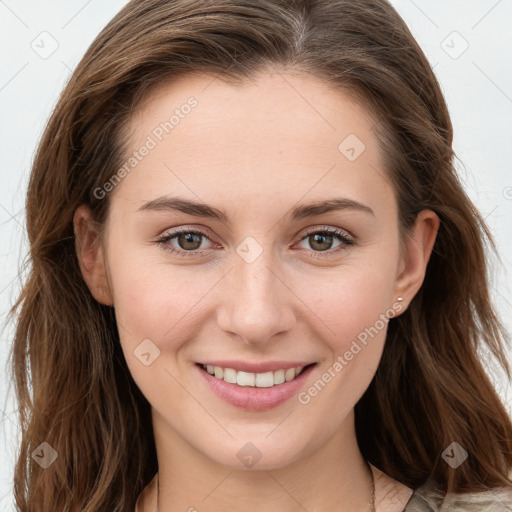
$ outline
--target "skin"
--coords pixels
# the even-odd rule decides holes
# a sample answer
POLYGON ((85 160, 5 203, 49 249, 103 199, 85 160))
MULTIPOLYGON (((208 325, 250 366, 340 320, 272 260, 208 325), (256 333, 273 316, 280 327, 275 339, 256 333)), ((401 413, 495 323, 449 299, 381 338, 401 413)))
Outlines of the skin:
MULTIPOLYGON (((298 360, 317 362, 302 390, 308 390, 351 345, 354 339, 390 308, 405 310, 422 283, 439 224, 436 214, 428 210, 421 212, 406 245, 400 244, 396 197, 385 171, 378 139, 372 129, 377 120, 347 95, 330 89, 313 76, 275 70, 238 86, 201 73, 185 76, 172 83, 163 83, 139 107, 129 122, 129 150, 137 150, 156 126, 194 95, 199 104, 137 164, 108 197, 111 203, 103 237, 95 233, 87 206, 78 207, 74 220, 81 270, 95 299, 114 306, 124 353, 133 378, 151 405, 159 466, 159 509, 172 512, 194 509, 201 511, 237 510, 277 512, 316 511, 367 511, 372 476, 356 442, 353 408, 370 383, 379 363, 386 337, 386 324, 306 406, 293 397, 274 409, 257 412, 243 410, 222 401, 198 378, 194 363, 214 359, 240 359, 249 361, 298 360), (144 203, 165 195, 200 201, 226 211, 228 222, 167 210, 138 210, 144 203), (165 250, 155 239, 179 227, 206 231, 196 255, 182 257, 165 250), (345 197, 370 207, 374 213, 348 208, 294 221, 287 216, 293 207, 332 197, 345 197), (307 229, 338 228, 352 235, 357 243, 345 246, 334 237, 323 252, 306 233, 307 229), (367 148, 352 162, 337 147, 349 134, 356 134, 367 148), (151 339, 161 354, 147 367, 133 353, 143 339, 151 339), (249 264, 235 250, 248 235, 255 240, 263 252, 249 264), (252 442, 263 456, 251 469, 244 466, 236 455, 247 442, 252 442)), ((379 511, 401 511, 412 490, 377 472, 376 492, 379 511)), ((185 254, 177 237, 166 243, 185 254)))

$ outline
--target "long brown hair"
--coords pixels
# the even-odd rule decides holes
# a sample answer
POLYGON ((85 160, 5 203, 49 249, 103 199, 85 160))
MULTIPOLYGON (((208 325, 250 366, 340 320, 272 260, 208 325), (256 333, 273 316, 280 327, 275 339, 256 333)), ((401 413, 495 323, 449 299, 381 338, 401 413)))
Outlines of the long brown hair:
POLYGON ((14 478, 16 503, 23 512, 85 511, 132 511, 138 495, 158 469, 149 404, 133 381, 123 356, 112 309, 95 301, 84 281, 77 260, 72 219, 78 205, 89 204, 99 225, 105 221, 110 196, 100 199, 93 192, 115 175, 124 159, 123 125, 153 86, 188 72, 201 71, 239 82, 270 66, 305 71, 342 91, 354 93, 379 119, 377 131, 398 202, 401 234, 406 237, 419 211, 432 208, 442 221, 423 285, 404 314, 390 321, 383 357, 371 385, 356 406, 356 433, 364 457, 395 479, 415 489, 432 476, 446 492, 478 491, 512 484, 507 475, 512 467, 512 424, 478 357, 481 349, 489 351, 511 379, 503 345, 508 339, 491 305, 487 282, 486 243, 493 244, 487 227, 466 194, 455 173, 451 122, 441 90, 429 63, 400 16, 385 0, 346 1, 334 0, 134 0, 127 4, 95 39, 69 80, 56 106, 40 142, 31 173, 26 204, 30 249, 28 275, 12 313, 17 315, 12 364, 23 434, 14 478), (469 453, 468 460, 454 470, 440 455, 454 441, 469 453), (58 458, 43 470, 30 455, 44 441, 58 453, 58 458))

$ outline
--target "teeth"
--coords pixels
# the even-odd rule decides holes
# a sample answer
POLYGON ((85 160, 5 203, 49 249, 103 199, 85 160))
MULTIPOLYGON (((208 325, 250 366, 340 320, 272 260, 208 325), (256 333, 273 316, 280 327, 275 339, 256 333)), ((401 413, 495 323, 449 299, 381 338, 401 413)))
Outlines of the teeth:
POLYGON ((274 376, 273 372, 268 372, 255 374, 255 379, 256 387, 270 387, 274 386, 274 376))
POLYGON ((287 369, 285 372, 285 379, 287 382, 292 380, 294 379, 296 375, 294 367, 290 369, 287 369))
POLYGON ((230 368, 226 368, 225 370, 224 368, 224 374, 223 378, 226 382, 231 383, 237 383, 237 372, 234 370, 230 368))
POLYGON ((241 371, 237 372, 234 370, 237 373, 236 382, 239 386, 255 386, 255 374, 253 373, 249 373, 241 371))
POLYGON ((283 369, 272 372, 256 373, 237 371, 231 368, 225 368, 209 365, 202 365, 203 368, 210 374, 226 382, 236 384, 240 386, 244 386, 264 388, 272 387, 292 380, 301 373, 304 367, 291 368, 286 370, 283 369))
POLYGON ((285 370, 279 370, 274 372, 274 384, 281 384, 285 382, 285 370))

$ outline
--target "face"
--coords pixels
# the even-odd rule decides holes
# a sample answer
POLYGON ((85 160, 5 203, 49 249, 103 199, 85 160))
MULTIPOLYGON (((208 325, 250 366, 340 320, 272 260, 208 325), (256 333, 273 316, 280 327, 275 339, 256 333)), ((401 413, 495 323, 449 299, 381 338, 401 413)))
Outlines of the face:
POLYGON ((406 295, 415 284, 410 267, 427 265, 419 256, 407 263, 400 246, 395 195, 385 171, 372 116, 347 95, 327 88, 323 82, 309 76, 274 72, 237 86, 206 75, 190 75, 156 89, 130 119, 127 161, 129 170, 109 194, 110 205, 101 252, 125 356, 133 378, 151 405, 159 433, 222 465, 242 467, 245 456, 261 454, 260 469, 281 467, 313 452, 341 429, 373 377, 383 351, 388 321, 403 308, 396 295, 406 295))

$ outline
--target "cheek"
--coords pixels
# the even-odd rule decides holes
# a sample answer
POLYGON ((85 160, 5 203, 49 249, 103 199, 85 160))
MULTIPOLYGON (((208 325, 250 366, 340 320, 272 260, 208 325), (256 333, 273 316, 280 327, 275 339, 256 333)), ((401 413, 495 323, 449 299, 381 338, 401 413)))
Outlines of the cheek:
MULTIPOLYGON (((376 371, 383 351, 389 320, 395 316, 396 312, 393 308, 393 287, 394 281, 393 266, 387 260, 378 265, 355 265, 340 272, 339 277, 323 280, 323 286, 315 288, 313 293, 309 290, 310 305, 315 315, 321 320, 323 337, 319 342, 328 349, 322 362, 322 367, 317 380, 310 389, 306 389, 300 403, 307 404, 311 401, 315 403, 312 407, 331 418, 333 428, 359 399, 371 381, 376 371)), ((305 289, 299 293, 306 293, 305 289)))
POLYGON ((172 331, 180 332, 194 315, 194 308, 217 280, 213 274, 194 271, 191 266, 187 271, 184 266, 179 269, 170 265, 162 264, 162 258, 158 259, 153 256, 148 257, 147 251, 132 251, 129 262, 123 255, 113 251, 111 256, 116 265, 111 265, 110 275, 114 290, 113 294, 117 320, 121 327, 125 327, 132 339, 152 338, 161 342, 165 339, 173 338, 172 331))
MULTIPOLYGON (((325 335, 321 341, 328 350, 315 379, 298 394, 297 399, 307 418, 325 418, 323 426, 326 432, 335 432, 368 387, 376 371, 383 351, 389 319, 396 315, 390 300, 390 296, 392 280, 383 272, 361 274, 353 273, 346 275, 335 284, 323 287, 323 292, 314 303, 315 313, 326 327, 321 330, 325 335)), ((313 424, 309 424, 311 429, 315 428, 313 424)))
POLYGON ((177 407, 188 405, 187 396, 177 382, 181 380, 177 359, 182 347, 197 336, 200 325, 195 316, 201 311, 201 299, 210 288, 215 284, 216 280, 194 279, 193 271, 178 271, 170 265, 164 265, 159 261, 155 261, 143 251, 131 251, 129 259, 119 251, 111 251, 110 277, 113 284, 115 312, 122 349, 130 372, 137 385, 152 405, 165 403, 169 400, 177 407))
POLYGON ((323 281, 323 285, 319 287, 304 289, 299 293, 308 298, 307 302, 311 307, 313 314, 317 316, 324 325, 322 331, 326 333, 326 339, 330 339, 331 349, 337 353, 344 352, 354 339, 363 338, 366 331, 376 325, 385 337, 385 331, 380 320, 392 308, 393 274, 385 269, 370 269, 366 268, 360 271, 353 269, 340 272, 339 277, 330 278, 323 281))

